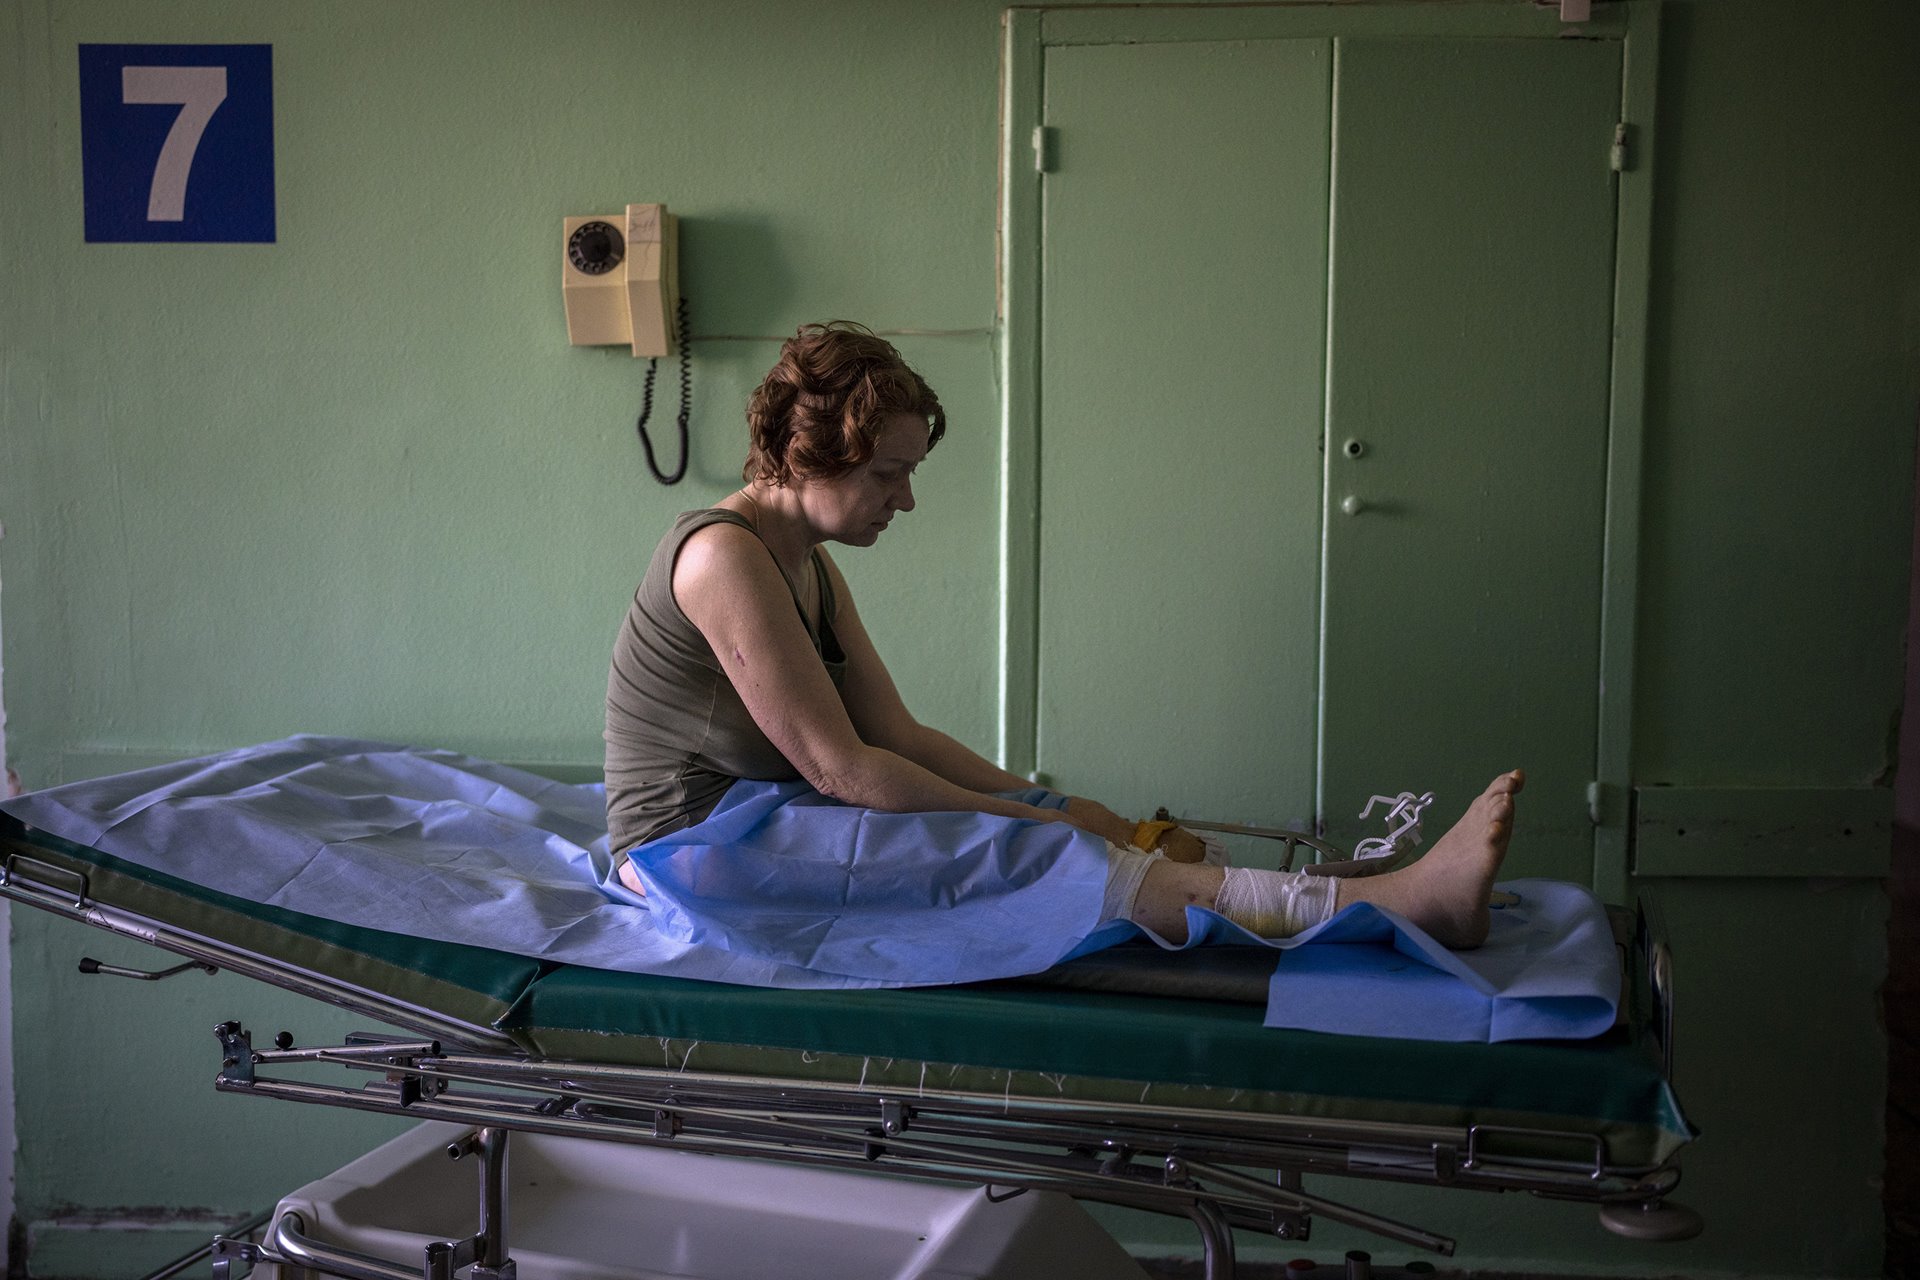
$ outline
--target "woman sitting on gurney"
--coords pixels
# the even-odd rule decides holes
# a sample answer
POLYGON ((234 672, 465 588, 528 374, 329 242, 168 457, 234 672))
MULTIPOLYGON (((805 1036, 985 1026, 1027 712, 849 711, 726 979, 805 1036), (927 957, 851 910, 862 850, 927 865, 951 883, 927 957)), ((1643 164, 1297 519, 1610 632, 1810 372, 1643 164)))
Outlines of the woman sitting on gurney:
POLYGON ((1487 935, 1489 891, 1508 844, 1522 773, 1500 775, 1428 853, 1413 864, 1372 875, 1330 876, 1205 865, 1193 834, 1130 823, 1094 801, 1068 797, 1064 810, 1037 807, 996 793, 1026 791, 1030 785, 910 715, 862 624, 845 580, 821 544, 873 545, 897 514, 913 511, 912 476, 945 429, 945 413, 933 392, 891 345, 857 325, 808 325, 782 346, 780 358, 750 399, 746 485, 711 508, 681 514, 656 550, 616 641, 609 684, 605 738, 608 818, 622 884, 646 892, 625 850, 702 821, 737 779, 803 779, 820 793, 849 805, 895 813, 977 813, 1033 823, 1066 822, 1105 841, 1108 869, 1102 918, 1130 920, 1177 944, 1186 940, 1186 906, 1207 907, 1264 938, 1289 937, 1360 901, 1393 910, 1450 947, 1477 947, 1487 935))

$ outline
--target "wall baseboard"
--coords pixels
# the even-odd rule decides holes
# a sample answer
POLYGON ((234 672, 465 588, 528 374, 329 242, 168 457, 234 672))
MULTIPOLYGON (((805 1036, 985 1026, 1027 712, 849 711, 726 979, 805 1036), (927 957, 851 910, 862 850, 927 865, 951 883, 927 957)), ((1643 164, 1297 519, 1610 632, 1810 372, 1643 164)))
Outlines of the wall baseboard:
POLYGON ((98 1213, 70 1218, 57 1217, 26 1222, 16 1236, 25 1256, 10 1260, 15 1272, 35 1280, 110 1280, 143 1276, 207 1244, 214 1235, 232 1230, 249 1215, 214 1216, 188 1211, 159 1211, 151 1218, 133 1215, 103 1221, 98 1213))

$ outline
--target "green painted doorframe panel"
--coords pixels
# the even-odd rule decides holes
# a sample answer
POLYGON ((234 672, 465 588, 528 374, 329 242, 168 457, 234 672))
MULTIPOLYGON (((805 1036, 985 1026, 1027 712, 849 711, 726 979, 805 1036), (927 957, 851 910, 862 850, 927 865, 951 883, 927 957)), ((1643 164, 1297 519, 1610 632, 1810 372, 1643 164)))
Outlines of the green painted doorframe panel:
POLYGON ((1636 787, 1633 832, 1635 874, 1640 876, 1858 878, 1883 878, 1889 875, 1894 797, 1890 788, 1732 788, 1636 787))
POLYGON ((1040 155, 1044 110, 1044 58, 1040 11, 1015 9, 1005 14, 1001 110, 1002 136, 999 221, 999 285, 1002 441, 999 497, 1000 609, 998 621, 999 667, 996 748, 1001 766, 1023 775, 1035 769, 1038 670, 1040 318, 1042 244, 1040 155))
MULTIPOLYGON (((1654 145, 1661 9, 1658 0, 1627 7, 1628 28, 1623 40, 1621 131, 1616 214, 1614 327, 1603 549, 1595 796, 1622 794, 1631 785, 1636 639, 1638 614, 1650 295, 1652 275, 1654 145)), ((1623 806, 1595 804, 1592 888, 1605 902, 1629 901, 1628 828, 1623 806)))
POLYGON ((1632 5, 1599 3, 1586 24, 1562 24, 1556 10, 1536 3, 1448 3, 1358 4, 1324 0, 1277 0, 1267 4, 1188 8, 1178 5, 1130 8, 1119 6, 1048 7, 1012 11, 1034 19, 1039 39, 1047 45, 1348 37, 1556 38, 1621 39, 1649 0, 1636 0, 1632 5))

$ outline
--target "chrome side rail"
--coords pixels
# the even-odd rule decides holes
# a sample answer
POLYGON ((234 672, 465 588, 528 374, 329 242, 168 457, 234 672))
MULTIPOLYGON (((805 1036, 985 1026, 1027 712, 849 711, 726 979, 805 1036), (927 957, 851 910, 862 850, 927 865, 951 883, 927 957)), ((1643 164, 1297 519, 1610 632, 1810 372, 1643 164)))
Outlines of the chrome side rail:
POLYGON ((371 1255, 327 1244, 306 1235, 306 1224, 298 1213, 290 1211, 281 1215, 272 1228, 261 1251, 268 1260, 301 1267, 350 1280, 422 1280, 424 1268, 408 1268, 371 1255))
POLYGON ((1643 892, 1636 900, 1635 927, 1636 939, 1646 977, 1650 1019, 1661 1047, 1663 1075, 1671 1085, 1674 1075, 1675 1014, 1675 969, 1663 911, 1656 896, 1643 892))

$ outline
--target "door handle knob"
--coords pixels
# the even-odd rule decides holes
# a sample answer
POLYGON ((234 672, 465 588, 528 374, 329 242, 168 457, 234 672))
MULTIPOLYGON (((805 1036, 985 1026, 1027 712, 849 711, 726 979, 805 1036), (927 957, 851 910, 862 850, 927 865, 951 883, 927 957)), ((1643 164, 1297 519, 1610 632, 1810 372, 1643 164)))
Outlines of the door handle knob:
POLYGON ((1367 509, 1367 505, 1358 495, 1350 494, 1343 498, 1340 504, 1340 510, 1347 516, 1356 516, 1367 509))

